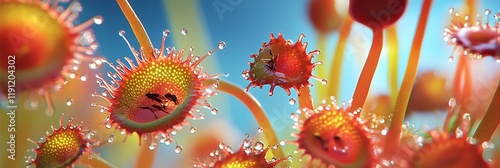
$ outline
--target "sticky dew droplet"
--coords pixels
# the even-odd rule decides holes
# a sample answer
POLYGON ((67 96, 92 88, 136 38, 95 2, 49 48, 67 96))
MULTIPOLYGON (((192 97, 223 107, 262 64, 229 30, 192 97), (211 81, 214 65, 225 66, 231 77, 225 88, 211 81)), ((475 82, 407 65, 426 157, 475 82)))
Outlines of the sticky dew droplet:
POLYGON ((290 106, 291 105, 295 105, 296 103, 296 99, 294 98, 290 98, 289 101, 290 106))
POLYGON ((181 32, 182 34, 182 35, 186 36, 188 33, 188 29, 186 28, 182 28, 181 32))
POLYGON ((74 101, 75 100, 71 98, 66 101, 66 105, 69 107, 73 105, 74 101))
POLYGON ((175 150, 175 154, 176 153, 178 154, 182 152, 183 148, 180 146, 176 146, 175 150))
POLYGON ((115 135, 114 134, 110 134, 108 137, 107 141, 110 143, 114 141, 115 139, 115 135))
POLYGON ((218 49, 222 50, 225 49, 226 45, 227 44, 223 41, 221 41, 220 43, 219 41, 218 48, 218 49))
POLYGON ((96 16, 92 19, 94 19, 94 23, 98 25, 102 24, 103 22, 103 17, 101 16, 96 16))

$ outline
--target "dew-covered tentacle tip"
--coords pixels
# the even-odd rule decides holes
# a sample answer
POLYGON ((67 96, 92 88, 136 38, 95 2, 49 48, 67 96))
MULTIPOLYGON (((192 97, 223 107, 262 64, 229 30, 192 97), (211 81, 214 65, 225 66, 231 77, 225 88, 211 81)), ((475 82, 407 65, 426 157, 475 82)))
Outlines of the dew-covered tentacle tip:
POLYGON ((486 22, 483 24, 483 19, 480 14, 476 21, 470 20, 470 15, 463 15, 461 12, 453 10, 455 9, 450 7, 449 12, 452 17, 452 24, 444 29, 444 40, 450 45, 455 46, 453 52, 449 58, 451 62, 456 54, 460 55, 468 56, 470 59, 475 60, 481 59, 489 56, 495 58, 497 63, 500 63, 500 11, 492 16, 496 19, 490 24, 490 18, 493 12, 489 9, 487 9, 483 12, 486 16, 486 22))
MULTIPOLYGON (((247 133, 246 137, 237 152, 233 152, 232 147, 229 146, 222 143, 219 144, 219 148, 210 153, 210 157, 209 157, 204 161, 200 161, 194 165, 194 167, 205 168, 231 168, 235 167, 240 168, 272 168, 277 167, 281 163, 291 158, 291 156, 284 158, 272 158, 271 160, 267 160, 265 156, 269 150, 276 150, 278 147, 277 143, 271 147, 269 146, 265 146, 264 142, 260 141, 254 142, 247 133)), ((259 130, 263 130, 260 127, 259 130)))
MULTIPOLYGON (((322 165, 340 167, 370 167, 375 165, 376 161, 373 144, 369 130, 364 124, 364 122, 358 115, 360 111, 350 112, 345 111, 345 107, 338 107, 334 104, 327 104, 325 100, 320 106, 313 110, 306 109, 292 114, 291 118, 296 122, 294 128, 299 130, 299 133, 293 135, 298 138, 295 142, 298 146, 298 148, 303 150, 304 155, 310 155, 311 160, 319 160, 322 165), (302 113, 306 113, 307 118, 303 120, 298 116, 302 113)), ((336 102, 333 98, 332 103, 336 102)))
POLYGON ((306 54, 307 42, 302 43, 302 39, 306 36, 303 34, 299 35, 298 42, 294 43, 290 40, 285 40, 280 32, 277 38, 271 33, 269 43, 264 42, 259 50, 259 54, 253 54, 249 57, 254 59, 254 62, 249 62, 250 69, 242 72, 242 76, 246 79, 250 81, 250 83, 245 89, 246 92, 251 86, 255 87, 258 86, 262 88, 263 85, 269 84, 271 87, 269 91, 269 95, 272 96, 275 86, 279 86, 283 88, 289 96, 291 94, 290 89, 293 88, 300 94, 299 89, 302 87, 307 87, 311 85, 308 81, 310 77, 319 81, 323 84, 326 84, 326 80, 312 75, 312 71, 316 65, 322 64, 319 62, 311 63, 311 61, 315 54, 319 54, 319 50, 314 50, 306 54))
POLYGON ((68 124, 64 128, 62 120, 63 115, 61 115, 58 128, 50 127, 52 128, 51 132, 47 131, 45 136, 41 136, 38 141, 27 139, 37 145, 37 148, 32 150, 36 153, 36 158, 27 155, 26 163, 29 165, 34 165, 39 168, 48 167, 69 167, 75 163, 84 153, 90 153, 92 147, 99 146, 100 142, 94 137, 96 132, 87 128, 83 128, 82 124, 73 125, 73 118, 68 119, 68 124))
POLYGON ((213 111, 219 111, 206 100, 217 93, 214 90, 217 84, 207 85, 203 85, 203 81, 210 78, 215 78, 218 76, 210 75, 203 70, 199 63, 216 51, 224 48, 225 43, 221 42, 217 49, 211 50, 202 56, 194 55, 194 50, 191 46, 185 59, 185 50, 176 51, 175 48, 165 47, 165 40, 170 31, 166 29, 163 33, 162 43, 160 49, 154 49, 152 53, 139 52, 130 45, 126 39, 124 30, 118 33, 124 38, 137 63, 135 64, 132 59, 125 58, 127 64, 118 59, 116 64, 105 62, 115 71, 106 73, 112 81, 106 81, 102 74, 96 74, 97 82, 104 91, 100 94, 94 91, 93 96, 102 98, 111 104, 108 106, 93 103, 94 106, 99 106, 110 114, 109 118, 105 122, 108 129, 113 125, 129 134, 136 132, 141 137, 144 135, 149 134, 162 142, 176 142, 171 135, 177 133, 187 123, 186 118, 204 118, 198 105, 213 111))

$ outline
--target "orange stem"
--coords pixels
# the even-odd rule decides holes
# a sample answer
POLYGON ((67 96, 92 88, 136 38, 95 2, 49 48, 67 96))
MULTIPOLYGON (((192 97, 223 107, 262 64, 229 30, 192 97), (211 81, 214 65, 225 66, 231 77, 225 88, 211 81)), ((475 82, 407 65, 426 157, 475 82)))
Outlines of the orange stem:
POLYGON ((313 109, 313 104, 312 97, 310 93, 310 87, 301 87, 299 93, 300 91, 300 95, 298 96, 299 102, 299 108, 302 109, 307 108, 312 110, 313 109))
POLYGON ((458 61, 455 73, 454 80, 453 89, 456 97, 460 99, 461 98, 463 93, 461 92, 463 91, 461 85, 463 79, 465 62, 465 55, 463 58, 462 56, 458 58, 458 61))
MULTIPOLYGON (((465 113, 469 113, 468 109, 469 105, 468 100, 470 97, 471 91, 470 66, 469 62, 467 62, 467 56, 463 55, 461 55, 458 62, 455 74, 453 89, 456 94, 455 96, 460 106, 459 107, 458 115, 461 116, 465 113)), ((456 122, 452 124, 454 125, 444 125, 447 126, 450 130, 454 130, 461 124, 458 122, 456 122)))
MULTIPOLYGON (((466 61, 463 62, 465 62, 463 72, 464 77, 462 93, 461 102, 462 105, 461 108, 462 109, 460 115, 461 116, 465 113, 470 113, 470 111, 468 111, 469 105, 469 101, 468 101, 470 98, 472 88, 471 83, 470 66, 470 62, 466 61)), ((465 57, 467 56, 463 56, 461 57, 465 57)))
POLYGON ((499 82, 493 98, 485 115, 479 125, 473 137, 477 139, 479 141, 477 142, 489 141, 500 122, 500 104, 497 102, 500 102, 500 82, 499 82))
MULTIPOLYGON (((463 96, 464 105, 468 106, 466 105, 467 101, 466 101, 470 96, 472 87, 471 85, 470 62, 466 62, 464 66, 464 71, 463 69, 464 76, 464 80, 463 93, 462 97, 463 96)), ((466 56, 461 56, 464 57, 466 56)))
MULTIPOLYGON (((365 64, 361 72, 353 97, 353 102, 351 107, 351 111, 356 110, 363 107, 367 97, 373 77, 377 67, 381 52, 383 44, 383 29, 374 29, 373 34, 372 45, 368 56, 365 64)), ((334 82, 336 81, 331 81, 334 82)))
POLYGON ((398 90, 398 47, 397 30, 397 26, 395 25, 391 25, 387 30, 387 39, 389 49, 388 51, 389 55, 388 62, 388 81, 390 93, 390 98, 391 106, 393 106, 394 105, 397 98, 398 90))
MULTIPOLYGON (((219 80, 219 85, 216 89, 225 92, 235 97, 245 104, 252 113, 257 122, 263 129, 263 133, 269 143, 273 145, 275 144, 279 144, 278 138, 276 133, 273 128, 265 112, 260 104, 257 99, 250 94, 244 91, 244 89, 232 83, 223 80, 219 80)), ((285 156, 281 148, 275 150, 271 150, 276 158, 284 158, 285 156)), ((216 82, 215 79, 208 79, 203 83, 206 85, 212 84, 216 82)))
POLYGON ((474 25, 476 20, 476 8, 477 4, 476 0, 466 0, 466 3, 468 10, 470 18, 470 19, 471 24, 469 25, 474 25))
POLYGON ((399 148, 400 133, 409 99, 415 81, 423 39, 430 10, 433 0, 424 0, 422 9, 421 13, 412 45, 411 51, 407 65, 407 67, 396 103, 391 124, 388 132, 385 144, 384 152, 385 156, 392 156, 399 148))
MULTIPOLYGON (((137 159, 136 166, 134 167, 139 167, 150 168, 154 167, 154 162, 157 151, 158 150, 151 150, 149 149, 149 145, 141 145, 139 149, 139 153, 137 159)), ((149 139, 152 140, 154 139, 149 139)))
POLYGON ((331 70, 329 70, 330 74, 328 79, 329 83, 328 84, 327 93, 328 93, 337 98, 340 96, 339 90, 340 88, 341 82, 341 75, 343 64, 344 53, 347 40, 348 37, 351 31, 352 24, 354 21, 349 16, 345 18, 344 22, 340 28, 339 33, 339 38, 338 43, 336 47, 333 59, 331 65, 332 65, 331 70))
POLYGON ((127 0, 117 0, 117 2, 123 13, 127 19, 140 45, 142 50, 144 50, 148 59, 153 55, 148 54, 153 52, 153 46, 146 31, 145 30, 141 22, 127 0))

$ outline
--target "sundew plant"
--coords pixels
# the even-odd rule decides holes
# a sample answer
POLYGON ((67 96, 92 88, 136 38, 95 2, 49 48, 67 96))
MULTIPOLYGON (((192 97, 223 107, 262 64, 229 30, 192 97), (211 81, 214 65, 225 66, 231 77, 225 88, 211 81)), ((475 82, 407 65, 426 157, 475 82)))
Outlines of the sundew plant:
POLYGON ((500 121, 500 2, 492 0, 439 1, 435 0, 306 0, 301 2, 232 0, 186 1, 163 0, 153 1, 123 0, 109 1, 87 0, 0 0, 0 100, 2 105, 0 119, 0 167, 228 167, 232 168, 295 167, 343 168, 374 167, 500 167, 500 135, 497 129, 500 121))

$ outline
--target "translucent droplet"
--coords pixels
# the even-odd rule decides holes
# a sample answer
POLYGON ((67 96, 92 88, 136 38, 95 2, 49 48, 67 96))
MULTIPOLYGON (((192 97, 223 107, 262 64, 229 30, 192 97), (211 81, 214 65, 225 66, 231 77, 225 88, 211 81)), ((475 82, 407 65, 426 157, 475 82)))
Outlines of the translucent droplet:
POLYGON ((223 41, 221 41, 220 43, 219 41, 218 48, 221 50, 225 49, 226 45, 227 44, 223 41))
POLYGON ((500 13, 498 13, 494 15, 494 18, 498 20, 500 20, 500 13))
POLYGON ((149 150, 154 150, 156 148, 156 144, 157 143, 153 142, 149 145, 149 150))
POLYGON ((471 117, 469 113, 464 113, 463 116, 463 120, 466 121, 470 122, 471 121, 471 117))
POLYGON ((164 143, 166 145, 170 145, 172 143, 172 139, 171 138, 167 138, 164 143))
POLYGON ((105 127, 109 129, 112 127, 111 122, 107 121, 106 120, 105 127))
POLYGON ((251 143, 251 141, 247 139, 245 141, 244 139, 243 146, 246 148, 250 147, 251 143))
POLYGON ((468 137, 466 140, 468 143, 473 145, 477 144, 477 139, 476 139, 472 137, 468 137))
POLYGON ((384 124, 385 123, 385 119, 384 118, 380 118, 379 121, 380 124, 384 124))
POLYGON ((491 10, 490 9, 486 9, 485 12, 486 15, 490 15, 491 14, 491 10))
POLYGON ((254 149, 258 150, 262 150, 264 146, 264 143, 261 141, 259 141, 255 143, 254 148, 254 149))
POLYGON ((452 98, 451 97, 448 103, 449 107, 454 108, 456 105, 456 99, 452 98))
POLYGON ((190 129, 190 133, 195 133, 197 129, 195 128, 197 127, 191 127, 190 129))
POLYGON ((124 30, 120 30, 119 33, 120 36, 124 36, 125 35, 125 31, 124 30))
POLYGON ((244 70, 241 74, 243 78, 248 79, 250 77, 250 73, 249 70, 244 70))
MULTIPOLYGON (((68 120, 68 122, 73 122, 73 117, 70 117, 68 120)), ((92 133, 92 132, 91 131, 91 133, 92 133)))
POLYGON ((89 67, 90 69, 94 69, 94 70, 98 68, 97 64, 95 62, 91 62, 90 64, 89 62, 89 67))
POLYGON ((293 121, 297 122, 299 117, 298 116, 296 113, 291 113, 290 117, 293 121))
POLYGON ((96 16, 92 19, 94 19, 94 23, 98 25, 102 24, 103 22, 103 17, 101 16, 96 16))
POLYGON ((322 79, 321 81, 322 85, 326 85, 327 84, 327 80, 326 79, 322 79))
POLYGON ((218 113, 218 109, 216 108, 212 108, 211 111, 212 114, 215 115, 218 113))
POLYGON ((219 149, 224 149, 224 144, 220 143, 219 144, 219 149))
POLYGON ((449 41, 451 39, 447 36, 446 36, 442 39, 445 41, 449 41))
POLYGON ((177 134, 177 130, 172 130, 171 133, 171 135, 176 135, 177 134))
POLYGON ((46 142, 46 138, 43 136, 41 136, 39 142, 40 143, 45 143, 46 142))
POLYGON ((31 158, 31 156, 29 156, 27 157, 25 162, 29 164, 33 163, 35 159, 31 158))
POLYGON ((374 152, 376 156, 378 156, 382 153, 382 149, 381 148, 378 148, 374 149, 374 152))
POLYGON ((182 34, 182 35, 186 36, 188 33, 188 29, 186 28, 182 28, 181 32, 182 34))
POLYGON ((281 146, 285 145, 285 141, 283 139, 281 142, 280 140, 280 145, 283 145, 281 146))
POLYGON ((449 56, 448 59, 449 62, 452 62, 454 58, 454 56, 449 56))
POLYGON ((68 107, 72 105, 74 101, 71 97, 70 100, 69 98, 66 102, 66 104, 68 107))
POLYGON ((454 12, 454 8, 450 8, 449 11, 449 13, 453 13, 454 12))
POLYGON ((456 138, 460 138, 463 137, 464 133, 462 129, 461 128, 457 128, 455 131, 455 134, 456 138))
POLYGON ((258 130, 259 133, 262 133, 263 132, 263 128, 261 127, 259 127, 258 130))
POLYGON ((291 105, 295 105, 296 103, 296 99, 292 98, 289 99, 289 104, 291 105))
POLYGON ((389 130, 389 128, 384 128, 381 132, 381 134, 385 136, 385 134, 386 136, 389 130))
POLYGON ((163 36, 165 36, 165 37, 169 35, 170 31, 169 29, 165 29, 163 32, 163 36))
POLYGON ((98 44, 96 43, 92 43, 90 46, 90 47, 92 50, 96 50, 98 48, 98 44))
POLYGON ((383 165, 387 167, 389 167, 391 164, 389 160, 387 160, 383 159, 382 162, 383 165))
POLYGON ((245 147, 244 152, 248 155, 252 152, 252 148, 246 148, 245 147))
POLYGON ((489 141, 486 141, 482 143, 483 150, 484 149, 493 149, 495 147, 494 143, 489 141))
POLYGON ((500 63, 500 57, 496 57, 496 63, 500 63))
POLYGON ((115 139, 115 135, 114 134, 110 134, 108 137, 107 141, 110 143, 114 141, 115 139))
POLYGON ((80 80, 85 82, 86 80, 87 82, 87 77, 88 79, 87 75, 82 75, 80 78, 80 80))
POLYGON ((176 152, 177 154, 182 152, 183 148, 180 146, 176 146, 175 150, 175 154, 176 152))

